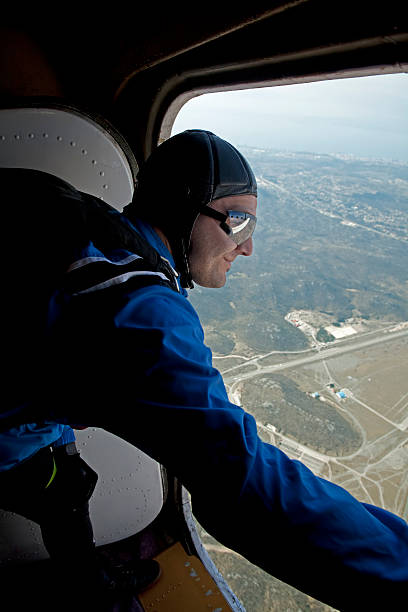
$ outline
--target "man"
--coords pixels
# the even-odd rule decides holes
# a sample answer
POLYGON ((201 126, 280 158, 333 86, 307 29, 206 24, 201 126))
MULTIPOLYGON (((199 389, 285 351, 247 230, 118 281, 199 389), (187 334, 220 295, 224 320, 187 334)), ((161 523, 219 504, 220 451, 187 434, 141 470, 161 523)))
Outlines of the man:
MULTIPOLYGON (((56 225, 60 233, 49 248, 48 261, 63 244, 68 265, 57 280, 45 309, 48 324, 43 331, 41 360, 33 365, 35 373, 13 415, 23 423, 34 421, 103 427, 134 444, 173 472, 190 492, 195 516, 210 534, 274 576, 339 609, 385 609, 391 599, 408 593, 408 526, 402 519, 381 509, 357 501, 343 489, 314 475, 304 466, 258 438, 254 418, 229 401, 221 376, 214 368, 198 317, 186 297, 194 282, 209 287, 221 287, 236 256, 251 254, 256 207, 256 180, 244 157, 228 143, 207 131, 193 130, 173 137, 157 148, 140 171, 134 200, 123 214, 108 212, 126 240, 124 245, 101 239, 91 220, 73 241, 66 226, 56 225), (142 253, 132 246, 137 239, 151 246, 142 253)), ((22 171, 18 179, 6 170, 2 177, 3 190, 9 185, 10 200, 21 210, 26 202, 39 206, 47 200, 58 203, 56 210, 68 213, 78 204, 98 208, 101 203, 59 180, 22 171)), ((43 255, 48 245, 41 244, 43 255)))
MULTIPOLYGON (((187 299, 186 288, 196 282, 208 287, 222 287, 235 257, 251 255, 256 206, 256 181, 243 155, 221 139, 207 131, 191 130, 170 138, 157 149, 141 169, 135 198, 119 219, 143 237, 176 272, 179 291, 168 281, 140 286, 134 284, 141 273, 127 248, 118 254, 89 243, 73 258, 70 270, 87 269, 88 278, 81 290, 54 296, 51 310, 53 323, 48 340, 50 345, 52 380, 62 385, 70 363, 75 363, 76 381, 56 406, 47 406, 48 418, 61 422, 91 424, 106 428, 134 444, 175 473, 191 494, 193 511, 204 528, 217 539, 278 578, 339 609, 381 609, 391 596, 406 594, 408 582, 408 528, 404 520, 384 510, 357 501, 343 489, 312 474, 306 467, 258 438, 254 418, 229 401, 220 374, 212 367, 210 351, 205 347, 199 318, 187 299), (104 264, 103 275, 96 274, 96 266, 104 264)), ((48 389, 39 388, 40 402, 31 409, 39 411, 47 404, 48 389)))

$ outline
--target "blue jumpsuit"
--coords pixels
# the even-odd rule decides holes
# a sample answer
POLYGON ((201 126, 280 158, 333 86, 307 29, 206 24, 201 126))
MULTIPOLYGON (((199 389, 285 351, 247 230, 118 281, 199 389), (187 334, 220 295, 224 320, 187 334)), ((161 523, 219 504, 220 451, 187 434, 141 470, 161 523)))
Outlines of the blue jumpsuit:
MULTIPOLYGON (((212 365, 211 351, 205 346, 203 331, 197 314, 183 291, 177 292, 161 284, 134 289, 129 277, 121 274, 121 264, 132 255, 127 252, 101 253, 92 243, 73 256, 74 265, 89 265, 102 260, 117 271, 117 283, 108 286, 101 284, 73 295, 63 291, 55 293, 49 309, 48 363, 55 386, 40 385, 33 400, 34 410, 47 412, 47 418, 56 422, 102 427, 124 438, 164 465, 170 473, 176 475, 191 494, 193 512, 205 529, 217 539, 269 573, 324 602, 341 610, 381 610, 396 598, 408 594, 408 525, 403 519, 383 509, 359 502, 344 489, 315 475, 299 461, 289 459, 283 452, 258 438, 254 417, 229 401, 221 375, 212 365), (55 402, 55 395, 62 385, 63 390, 55 402)), ((140 221, 135 228, 174 266, 171 255, 150 226, 140 221)))
POLYGON ((53 423, 31 423, 17 426, 5 431, 0 431, 0 472, 8 470, 20 464, 20 462, 28 459, 41 449, 47 446, 52 446, 56 447, 70 443, 75 442, 75 435, 71 427, 53 423))

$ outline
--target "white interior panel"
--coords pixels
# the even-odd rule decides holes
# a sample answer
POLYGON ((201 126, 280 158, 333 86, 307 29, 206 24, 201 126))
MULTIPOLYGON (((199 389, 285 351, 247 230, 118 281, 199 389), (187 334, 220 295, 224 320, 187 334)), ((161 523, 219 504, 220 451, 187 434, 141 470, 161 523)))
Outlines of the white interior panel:
MULTIPOLYGON (((90 428, 77 432, 77 445, 82 457, 100 476, 90 503, 90 511, 97 545, 103 545, 129 537, 139 532, 151 523, 160 512, 163 502, 163 491, 160 465, 138 449, 113 434, 97 428, 90 428)), ((0 565, 44 559, 48 556, 42 542, 40 530, 37 525, 20 516, 0 510, 0 565)))

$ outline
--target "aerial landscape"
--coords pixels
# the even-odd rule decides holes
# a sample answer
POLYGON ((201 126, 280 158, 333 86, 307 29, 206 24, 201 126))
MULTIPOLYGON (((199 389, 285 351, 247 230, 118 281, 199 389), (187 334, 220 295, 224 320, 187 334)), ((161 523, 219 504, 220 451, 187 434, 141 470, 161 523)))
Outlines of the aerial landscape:
MULTIPOLYGON (((238 258, 231 270, 226 287, 216 292, 196 286, 189 296, 203 322, 206 342, 213 352, 214 365, 222 372, 230 399, 255 417, 260 437, 307 465, 315 474, 343 486, 362 502, 378 505, 408 519, 408 314, 408 162, 328 154, 280 152, 270 149, 242 148, 256 175, 259 189, 258 224, 254 237, 254 255, 250 258, 238 258)), ((247 610, 259 612, 270 610, 328 610, 332 609, 270 577, 215 541, 199 527, 204 544, 247 610)))

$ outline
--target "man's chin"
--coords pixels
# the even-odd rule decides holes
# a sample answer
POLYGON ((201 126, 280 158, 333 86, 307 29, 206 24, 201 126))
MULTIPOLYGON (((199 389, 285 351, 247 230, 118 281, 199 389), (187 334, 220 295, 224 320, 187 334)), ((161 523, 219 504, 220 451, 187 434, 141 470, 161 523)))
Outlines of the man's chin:
POLYGON ((225 277, 221 277, 216 279, 208 279, 204 280, 200 279, 194 279, 194 277, 193 276, 193 281, 198 285, 205 288, 222 288, 226 283, 226 275, 223 276, 225 277))
POLYGON ((225 274, 223 278, 217 279, 212 286, 214 288, 221 288, 224 286, 225 286, 227 279, 225 274))

